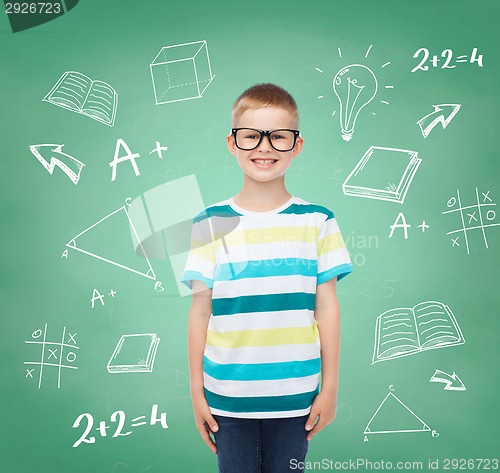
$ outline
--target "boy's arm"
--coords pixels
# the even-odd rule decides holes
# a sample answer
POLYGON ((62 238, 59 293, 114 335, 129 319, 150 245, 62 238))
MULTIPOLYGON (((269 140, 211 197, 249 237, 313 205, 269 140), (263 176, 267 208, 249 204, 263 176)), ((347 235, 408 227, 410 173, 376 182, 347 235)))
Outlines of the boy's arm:
POLYGON ((202 438, 214 454, 218 452, 216 446, 209 434, 218 430, 218 426, 211 414, 204 394, 203 371, 203 359, 209 319, 212 312, 212 290, 208 288, 205 284, 197 280, 192 280, 192 301, 189 314, 188 327, 188 353, 190 377, 190 389, 196 426, 199 431, 202 438))
POLYGON ((317 286, 315 309, 315 318, 318 325, 321 347, 322 381, 321 390, 314 400, 309 417, 306 423, 306 430, 310 431, 306 438, 309 442, 317 433, 334 420, 336 412, 336 408, 340 351, 340 314, 336 291, 337 278, 335 277, 317 286))

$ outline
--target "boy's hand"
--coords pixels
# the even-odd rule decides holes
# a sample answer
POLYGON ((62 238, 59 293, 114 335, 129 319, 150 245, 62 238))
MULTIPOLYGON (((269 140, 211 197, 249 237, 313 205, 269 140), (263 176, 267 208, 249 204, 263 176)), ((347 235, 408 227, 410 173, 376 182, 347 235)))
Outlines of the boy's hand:
POLYGON ((215 443, 210 434, 218 431, 218 425, 217 423, 211 414, 209 407, 204 396, 201 396, 196 398, 193 397, 193 406, 195 422, 197 428, 203 440, 214 454, 217 454, 217 448, 215 443))
POLYGON ((334 420, 336 413, 336 396, 327 392, 322 390, 315 398, 311 407, 311 411, 306 423, 305 429, 310 432, 305 440, 309 441, 320 431, 334 420))

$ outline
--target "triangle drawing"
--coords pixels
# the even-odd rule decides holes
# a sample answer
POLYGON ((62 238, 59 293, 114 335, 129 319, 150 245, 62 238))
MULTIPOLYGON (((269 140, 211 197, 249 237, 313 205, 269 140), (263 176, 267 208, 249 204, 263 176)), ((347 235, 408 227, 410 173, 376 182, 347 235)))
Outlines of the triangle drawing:
POLYGON ((430 427, 423 421, 396 396, 390 391, 380 405, 368 423, 363 434, 395 433, 414 432, 431 432, 430 427))
POLYGON ((150 279, 156 280, 156 275, 144 250, 140 241, 136 230, 125 206, 123 206, 107 215, 71 239, 66 245, 67 247, 114 265, 150 279), (133 245, 130 245, 130 240, 128 236, 131 230, 142 251, 141 252, 145 259, 147 265, 144 265, 142 258, 138 258, 133 245), (140 261, 141 268, 136 262, 140 261))

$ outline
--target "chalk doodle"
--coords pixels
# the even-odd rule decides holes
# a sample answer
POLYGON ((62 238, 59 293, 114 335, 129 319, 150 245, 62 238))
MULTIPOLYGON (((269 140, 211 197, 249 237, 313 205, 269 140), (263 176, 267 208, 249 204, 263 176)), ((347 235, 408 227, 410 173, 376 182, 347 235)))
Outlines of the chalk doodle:
MULTIPOLYGON (((75 250, 134 273, 156 281, 156 275, 145 252, 131 218, 127 210, 128 203, 126 204, 101 219, 71 239, 66 245, 69 248, 75 250), (100 255, 98 249, 84 249, 85 242, 80 246, 79 240, 88 233, 92 233, 97 228, 116 220, 120 219, 120 224, 122 224, 122 229, 125 231, 124 223, 132 234, 133 240, 136 244, 138 254, 145 259, 147 265, 147 269, 141 270, 133 268, 130 264, 125 264, 117 261, 117 258, 111 259, 111 257, 100 255)), ((136 254, 133 247, 130 247, 130 252, 122 257, 134 255, 134 262, 136 254)), ((94 246, 103 240, 97 240, 98 243, 94 241, 89 244, 94 246)), ((121 239, 121 235, 116 235, 116 239, 121 239)), ((121 258, 122 255, 115 255, 121 258)))
POLYGON ((152 149, 149 154, 150 155, 156 152, 158 157, 163 160, 163 156, 162 152, 165 151, 165 153, 168 149, 168 147, 166 146, 161 146, 160 142, 156 141, 156 145, 155 148, 152 149))
POLYGON ((454 371, 451 375, 443 371, 436 369, 435 372, 430 379, 430 382, 439 383, 445 383, 444 390, 461 391, 465 391, 466 388, 462 381, 454 371))
MULTIPOLYGON (((89 413, 83 413, 76 418, 73 424, 73 428, 78 428, 85 419, 87 423, 83 433, 77 441, 71 446, 75 448, 83 443, 94 444, 96 440, 95 436, 88 436, 92 431, 94 423, 94 417, 89 413)), ((143 420, 147 418, 145 415, 133 418, 130 425, 131 428, 143 426, 148 424, 152 426, 159 422, 163 430, 168 428, 166 417, 167 414, 163 411, 158 418, 158 404, 153 404, 149 421, 149 423, 143 420)), ((122 432, 124 428, 126 419, 125 411, 119 410, 112 413, 110 418, 111 423, 118 423, 112 437, 127 436, 132 434, 132 431, 122 432)), ((95 430, 99 431, 101 437, 107 437, 107 431, 110 427, 105 420, 99 421, 99 426, 95 430)))
POLYGON ((415 354, 423 351, 464 344, 465 340, 454 315, 449 306, 437 301, 425 301, 411 308, 397 308, 388 310, 377 317, 375 332, 375 340, 372 364, 392 359, 415 354))
MULTIPOLYGON (((351 64, 341 68, 335 75, 332 82, 333 90, 338 100, 339 106, 339 118, 342 137, 345 141, 351 141, 354 133, 358 116, 362 109, 368 105, 376 96, 379 88, 378 81, 372 69, 363 64, 351 64)), ((364 57, 367 58, 373 46, 374 45, 370 45, 366 52, 364 57)), ((384 89, 393 89, 394 85, 385 85, 384 89)), ((338 48, 339 57, 342 58, 342 53, 341 48, 338 48)), ((323 74, 323 70, 317 67, 315 70, 323 74)), ((381 103, 388 105, 389 101, 381 100, 381 103)), ((387 62, 381 68, 388 66, 391 62, 387 62)), ((320 95, 317 99, 323 99, 325 95, 320 95)), ((336 110, 332 114, 334 117, 336 110)))
POLYGON ((342 137, 345 141, 350 141, 355 130, 355 126, 357 118, 361 110, 373 100, 378 90, 378 83, 376 78, 372 71, 366 66, 359 64, 353 64, 342 68, 335 76, 333 80, 333 89, 339 101, 340 110, 339 114, 342 137))
MULTIPOLYGON (((440 56, 434 55, 430 58, 430 51, 426 48, 420 48, 414 53, 413 58, 417 58, 422 54, 419 64, 410 71, 413 73, 417 71, 429 71, 429 66, 424 64, 430 59, 430 64, 434 68, 438 68, 440 62, 445 61, 440 67, 442 69, 452 69, 456 68, 456 65, 450 65, 453 59, 453 49, 446 49, 441 52, 440 56)), ((483 67, 483 55, 478 53, 478 48, 473 48, 469 59, 467 55, 458 55, 455 61, 457 63, 465 63, 469 62, 470 64, 477 63, 478 67, 483 67)))
MULTIPOLYGON (((116 180, 117 170, 117 165, 129 160, 136 176, 141 175, 137 164, 136 159, 140 157, 140 153, 133 153, 125 140, 118 138, 115 145, 115 150, 113 160, 109 162, 109 165, 112 169, 112 175, 111 180, 112 182, 116 180), (123 150, 124 154, 119 157, 120 150, 123 150)), ((163 153, 168 150, 168 146, 162 146, 159 141, 155 140, 155 147, 150 151, 149 155, 156 153, 160 159, 164 159, 163 153)))
MULTIPOLYGON (((404 239, 408 239, 409 231, 407 230, 413 226, 408 223, 405 216, 403 212, 399 212, 394 222, 390 227, 391 230, 389 234, 389 238, 392 238, 396 229, 403 229, 404 239)), ((421 224, 416 227, 421 229, 422 233, 425 233, 426 229, 430 228, 430 224, 429 226, 424 219, 421 224)))
POLYGON ((105 82, 98 80, 92 80, 87 76, 79 72, 73 71, 66 71, 60 78, 43 100, 71 111, 82 114, 109 126, 114 126, 118 99, 115 89, 105 82))
POLYGON ((372 434, 406 433, 415 432, 430 432, 434 438, 440 435, 430 427, 393 393, 394 389, 391 385, 388 393, 383 400, 369 421, 364 431, 365 437, 365 442, 368 441, 367 435, 372 434))
POLYGON ((434 105, 434 111, 422 118, 417 122, 424 138, 428 138, 427 137, 438 123, 442 124, 443 129, 445 129, 461 108, 461 105, 457 104, 441 104, 439 105, 434 105))
POLYGON ((444 214, 453 215, 461 228, 448 232, 447 235, 451 235, 451 241, 452 247, 460 247, 464 241, 468 255, 470 252, 471 236, 481 233, 486 249, 489 249, 486 233, 486 229, 490 230, 500 225, 496 220, 496 212, 494 209, 496 205, 490 196, 490 191, 480 193, 477 187, 475 189, 475 203, 463 206, 459 189, 456 196, 452 196, 447 203, 448 210, 441 213, 444 214))
POLYGON ((156 355, 157 349, 160 339, 154 334, 130 334, 126 335, 122 335, 116 346, 114 351, 107 365, 107 369, 109 373, 152 372, 156 355))
POLYGON ((56 166, 60 168, 71 180, 75 185, 78 183, 84 164, 75 158, 63 152, 62 153, 63 144, 41 144, 37 145, 30 145, 29 148, 32 153, 51 175, 52 175, 56 166))
POLYGON ((163 47, 154 59, 150 65, 150 70, 156 105, 193 99, 200 98, 215 77, 212 72, 207 42, 205 40, 194 42, 186 43, 163 47))
MULTIPOLYGON (((99 290, 94 288, 93 291, 91 301, 91 306, 93 310, 95 306, 95 303, 97 300, 100 301, 102 306, 106 305, 105 304, 104 299, 104 295, 99 292, 99 290)), ((110 289, 110 291, 107 295, 111 296, 113 298, 115 297, 116 293, 117 292, 112 289, 110 289)))
POLYGON ((424 233, 425 233, 426 228, 427 229, 431 227, 425 222, 427 221, 423 220, 421 225, 418 225, 417 228, 420 228, 423 234, 424 233))
POLYGON ((402 228, 404 232, 404 238, 408 240, 408 229, 411 228, 411 225, 407 223, 406 219, 403 212, 399 212, 393 225, 390 226, 391 230, 390 235, 389 233, 389 238, 392 238, 395 230, 398 228, 402 228))
POLYGON ((109 165, 112 169, 112 176, 111 181, 115 181, 117 172, 117 165, 125 161, 130 161, 136 176, 140 175, 139 169, 135 160, 140 157, 140 153, 132 153, 132 152, 127 144, 123 139, 119 138, 116 143, 115 147, 115 151, 113 161, 109 162, 109 165), (123 156, 118 156, 121 147, 123 148, 126 154, 123 156))
POLYGON ((418 157, 418 153, 414 151, 375 146, 371 146, 356 165, 342 185, 344 195, 346 195, 397 202, 403 204, 410 185, 422 160, 418 157))
POLYGON ((41 388, 44 375, 47 376, 47 371, 51 372, 50 374, 57 375, 57 388, 61 388, 61 375, 63 370, 76 370, 75 362, 77 358, 75 350, 79 349, 76 343, 76 333, 70 333, 64 326, 60 342, 47 341, 47 323, 44 324, 43 330, 39 328, 33 332, 30 340, 26 340, 25 343, 31 346, 39 355, 40 361, 28 361, 23 363, 34 368, 26 368, 26 373, 25 377, 29 379, 35 379, 34 373, 38 368, 38 388, 41 388))

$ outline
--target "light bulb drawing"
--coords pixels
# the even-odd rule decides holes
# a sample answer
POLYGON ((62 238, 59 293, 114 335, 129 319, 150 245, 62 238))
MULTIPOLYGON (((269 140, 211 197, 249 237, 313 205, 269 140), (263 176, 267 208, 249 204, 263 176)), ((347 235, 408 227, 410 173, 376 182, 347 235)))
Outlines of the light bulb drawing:
POLYGON ((376 95, 378 88, 378 83, 376 78, 372 71, 366 66, 359 64, 354 64, 344 67, 338 71, 333 80, 333 89, 339 101, 340 107, 340 112, 339 114, 342 137, 346 142, 351 140, 355 129, 356 121, 361 110, 372 101, 376 95))
MULTIPOLYGON (((348 142, 352 140, 359 114, 362 109, 372 109, 369 114, 376 116, 376 106, 366 107, 376 96, 394 89, 394 85, 384 85, 387 74, 381 71, 381 78, 374 75, 373 58, 368 59, 374 45, 370 45, 364 54, 364 59, 352 61, 350 65, 342 66, 338 72, 330 71, 328 67, 315 67, 317 72, 330 78, 328 82, 338 100, 340 111, 337 106, 330 115, 334 117, 339 112, 341 135, 344 141, 348 142), (370 67, 363 64, 367 61, 370 67)), ((317 96, 318 100, 328 102, 329 95, 324 93, 317 96)), ((379 68, 384 69, 392 63, 386 60, 379 68)), ((338 47, 338 56, 342 61, 344 56, 340 47, 338 47)), ((387 97, 381 97, 380 104, 389 105, 389 101, 383 99, 387 97)), ((364 110, 361 115, 368 114, 368 110, 364 110)))

